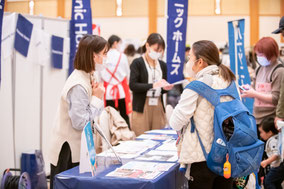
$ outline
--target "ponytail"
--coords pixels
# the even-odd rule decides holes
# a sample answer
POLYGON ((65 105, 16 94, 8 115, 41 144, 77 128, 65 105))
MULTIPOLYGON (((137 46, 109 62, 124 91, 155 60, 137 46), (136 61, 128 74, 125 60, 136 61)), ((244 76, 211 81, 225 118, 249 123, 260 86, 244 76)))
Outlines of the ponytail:
POLYGON ((224 80, 230 82, 234 80, 236 80, 236 78, 233 72, 226 66, 222 64, 220 64, 218 65, 219 69, 219 73, 224 80))

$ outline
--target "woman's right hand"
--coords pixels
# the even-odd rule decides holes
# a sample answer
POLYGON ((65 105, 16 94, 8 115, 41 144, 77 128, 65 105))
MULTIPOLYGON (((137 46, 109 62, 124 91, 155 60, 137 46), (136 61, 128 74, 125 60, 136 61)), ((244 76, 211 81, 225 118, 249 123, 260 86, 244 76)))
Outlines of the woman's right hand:
POLYGON ((165 87, 169 85, 170 85, 166 80, 162 79, 153 84, 153 88, 160 88, 165 87))
POLYGON ((105 90, 104 86, 100 83, 95 83, 93 80, 91 84, 92 86, 92 96, 95 96, 101 99, 103 98, 105 91, 105 90))

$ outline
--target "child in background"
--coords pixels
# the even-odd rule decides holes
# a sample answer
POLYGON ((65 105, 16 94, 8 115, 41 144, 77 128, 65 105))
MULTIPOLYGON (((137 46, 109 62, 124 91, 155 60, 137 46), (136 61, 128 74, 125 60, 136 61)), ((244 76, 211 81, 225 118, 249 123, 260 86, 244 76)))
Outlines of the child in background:
POLYGON ((266 117, 262 122, 259 127, 260 137, 265 141, 266 141, 265 151, 268 157, 268 159, 262 161, 261 164, 262 167, 265 168, 269 165, 270 165, 270 170, 264 179, 264 184, 265 188, 281 188, 281 183, 274 183, 272 178, 276 177, 278 175, 272 175, 276 172, 272 170, 280 165, 280 158, 278 150, 278 132, 274 124, 274 118, 272 117, 266 117))

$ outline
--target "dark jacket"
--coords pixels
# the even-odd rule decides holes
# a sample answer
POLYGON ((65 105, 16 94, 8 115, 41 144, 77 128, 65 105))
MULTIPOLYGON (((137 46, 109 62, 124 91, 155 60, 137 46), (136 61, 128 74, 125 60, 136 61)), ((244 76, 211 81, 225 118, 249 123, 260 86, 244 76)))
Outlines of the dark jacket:
MULTIPOLYGON (((130 79, 129 86, 133 93, 133 110, 137 112, 143 113, 144 107, 144 106, 146 99, 147 91, 152 88, 153 88, 153 84, 149 84, 148 81, 148 74, 147 69, 145 65, 143 57, 138 58, 134 59, 130 67, 130 79)), ((159 61, 163 76, 162 77, 163 79, 167 80, 167 67, 166 63, 160 60, 159 61)), ((162 94, 166 92, 165 90, 162 90, 162 94)), ((163 104, 163 94, 161 98, 163 104)))

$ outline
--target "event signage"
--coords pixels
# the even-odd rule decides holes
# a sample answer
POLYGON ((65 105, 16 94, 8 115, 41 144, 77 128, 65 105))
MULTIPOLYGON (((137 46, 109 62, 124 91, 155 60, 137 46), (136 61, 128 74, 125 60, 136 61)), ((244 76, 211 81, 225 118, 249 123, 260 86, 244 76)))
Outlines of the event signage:
POLYGON ((70 48, 69 69, 69 75, 71 74, 74 68, 73 62, 80 39, 82 38, 84 34, 92 34, 92 17, 90 4, 90 0, 72 0, 72 17, 70 21, 70 48))
POLYGON ((53 35, 52 34, 51 43, 51 48, 52 60, 52 64, 54 68, 62 69, 63 54, 63 50, 64 38, 53 35))
POLYGON ((168 8, 167 31, 167 70, 168 70, 167 74, 168 82, 173 83, 183 79, 183 69, 185 54, 186 31, 187 22, 187 18, 188 0, 174 0, 168 2, 168 8))
MULTIPOLYGON (((2 30, 3 16, 5 1, 4 0, 0 0, 0 38, 2 35, 2 30)), ((0 44, 0 87, 1 85, 1 42, 0 44)))
POLYGON ((20 14, 19 13, 16 28, 16 30, 14 46, 16 50, 17 51, 24 56, 27 57, 30 44, 31 37, 33 28, 33 24, 20 14))
POLYGON ((93 177, 95 175, 96 167, 96 154, 92 128, 90 120, 85 126, 82 133, 81 138, 81 145, 80 160, 80 164, 79 169, 80 173, 89 172, 91 172, 93 177))
MULTIPOLYGON (((244 33, 245 23, 244 19, 239 19, 241 20, 232 21, 228 22, 229 40, 229 45, 230 67, 232 71, 233 71, 236 76, 237 80, 237 85, 244 85, 246 84, 251 85, 251 81, 250 76, 248 70, 245 54, 244 43, 244 33)), ((252 114, 253 108, 253 99, 251 98, 243 98, 243 102, 250 111, 252 114)))

